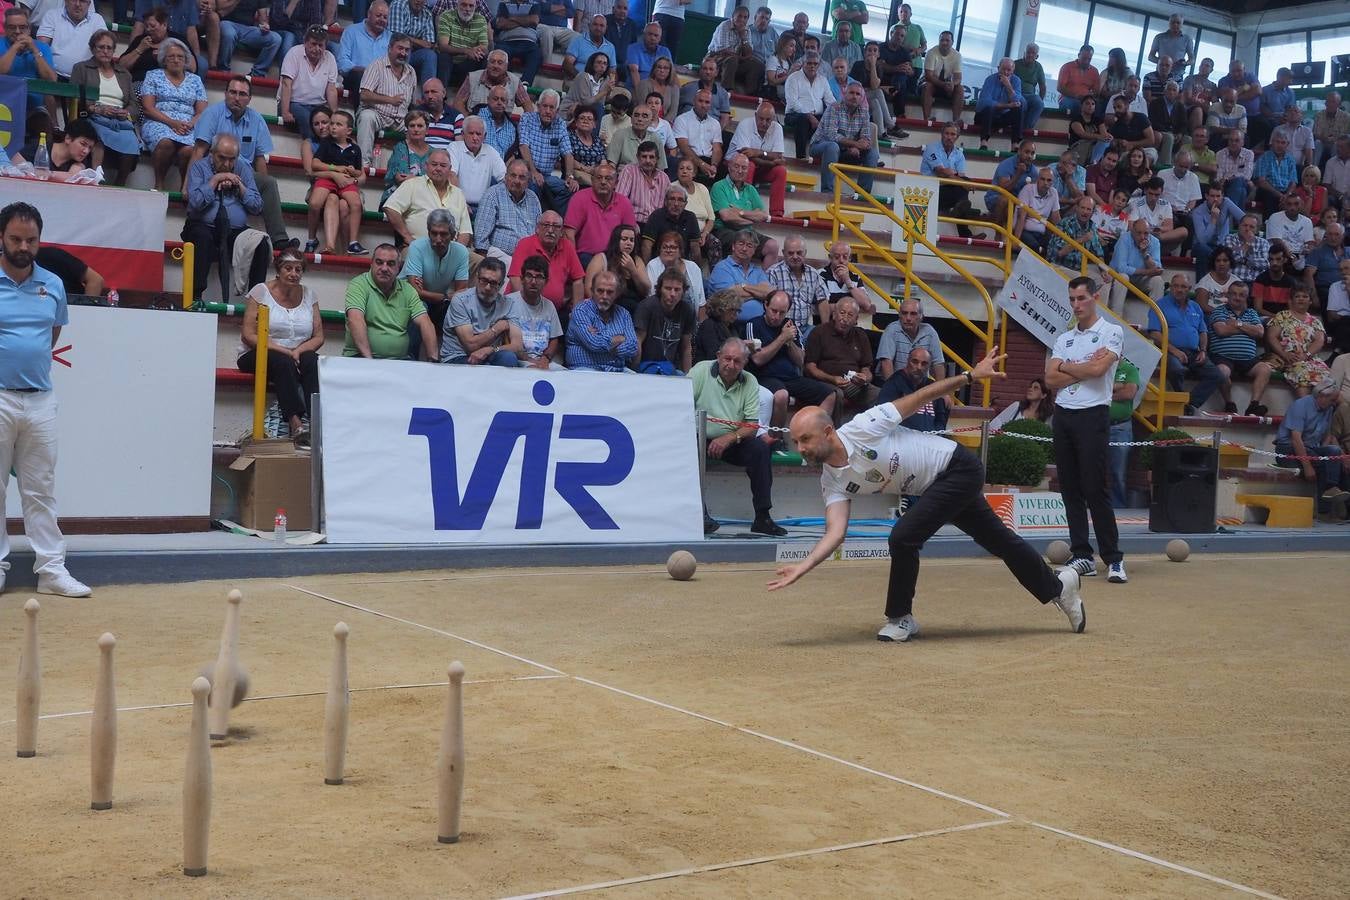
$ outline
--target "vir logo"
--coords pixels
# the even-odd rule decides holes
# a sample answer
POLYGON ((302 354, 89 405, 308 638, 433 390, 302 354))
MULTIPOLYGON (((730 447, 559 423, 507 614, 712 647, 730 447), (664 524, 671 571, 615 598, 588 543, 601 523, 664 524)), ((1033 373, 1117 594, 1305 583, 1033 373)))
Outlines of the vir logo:
MULTIPOLYGON (((523 530, 541 529, 555 415, 546 411, 498 411, 489 426, 462 495, 452 414, 444 409, 417 407, 412 410, 407 434, 427 438, 435 529, 442 531, 481 530, 498 492, 507 465, 520 439, 524 442, 515 528, 523 530)), ((586 488, 621 484, 632 470, 636 452, 630 431, 618 420, 608 416, 563 414, 557 439, 598 442, 608 449, 604 459, 592 462, 559 461, 554 466, 553 489, 591 530, 612 530, 620 527, 586 488)), ((548 407, 555 398, 555 388, 545 380, 534 384, 532 398, 541 407, 548 407)))

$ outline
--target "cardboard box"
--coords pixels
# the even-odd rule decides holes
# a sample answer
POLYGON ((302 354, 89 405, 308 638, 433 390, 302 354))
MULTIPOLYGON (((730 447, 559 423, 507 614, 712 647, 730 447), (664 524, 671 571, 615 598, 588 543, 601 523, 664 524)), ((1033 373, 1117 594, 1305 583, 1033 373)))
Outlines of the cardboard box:
POLYGON ((229 467, 240 474, 242 487, 238 497, 240 525, 257 530, 272 531, 278 508, 286 510, 288 532, 312 531, 314 527, 313 511, 311 507, 311 455, 306 452, 298 452, 290 441, 261 441, 244 446, 241 456, 229 467))

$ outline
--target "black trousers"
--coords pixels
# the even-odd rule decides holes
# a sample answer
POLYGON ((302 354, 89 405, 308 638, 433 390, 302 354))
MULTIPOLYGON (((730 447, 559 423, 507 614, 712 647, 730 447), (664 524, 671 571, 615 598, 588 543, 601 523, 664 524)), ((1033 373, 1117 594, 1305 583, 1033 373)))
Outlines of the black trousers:
MULTIPOLYGON (((298 365, 290 356, 274 349, 269 349, 267 361, 267 383, 275 392, 283 419, 308 416, 311 396, 319 392, 318 355, 314 350, 301 353, 298 365)), ((239 371, 253 373, 256 369, 256 350, 248 350, 239 357, 237 364, 239 371)))
MULTIPOLYGON (((196 250, 193 282, 194 297, 201 298, 208 284, 210 271, 213 265, 217 265, 219 260, 216 228, 204 222, 188 220, 181 231, 181 240, 195 244, 196 250)), ((265 281, 271 262, 271 244, 265 241, 259 244, 250 263, 249 284, 253 285, 265 281)), ((227 247, 232 257, 235 240, 243 229, 235 229, 229 233, 227 247)), ((227 303, 231 298, 226 296, 221 299, 227 303)))
POLYGON ((792 129, 797 156, 803 158, 809 156, 809 146, 816 129, 811 123, 807 115, 799 113, 787 113, 784 120, 787 127, 792 129))
POLYGON ((1088 515, 1090 511, 1102 558, 1109 564, 1124 559, 1118 545, 1118 531, 1107 488, 1108 451, 1110 423, 1108 405, 1075 410, 1056 407, 1053 418, 1054 456, 1062 498, 1065 505, 1073 557, 1091 559, 1095 555, 1089 538, 1088 515))
POLYGON ((946 469, 923 494, 916 498, 894 526, 888 539, 891 561, 885 615, 891 619, 911 613, 919 568, 921 547, 945 524, 954 524, 984 549, 1004 562, 1024 588, 1043 604, 1060 596, 1062 584, 1038 552, 999 519, 983 496, 984 472, 979 459, 968 449, 958 445, 946 469))
POLYGON ((753 508, 756 516, 768 515, 772 505, 771 491, 772 487, 771 452, 770 448, 756 436, 732 445, 723 453, 722 461, 745 469, 750 481, 753 508))
POLYGON ((1022 107, 1012 108, 997 108, 993 106, 989 106, 975 112, 975 121, 979 128, 980 140, 987 141, 995 129, 1005 127, 1009 128, 1012 142, 1014 146, 1022 141, 1022 119, 1023 111, 1022 107))

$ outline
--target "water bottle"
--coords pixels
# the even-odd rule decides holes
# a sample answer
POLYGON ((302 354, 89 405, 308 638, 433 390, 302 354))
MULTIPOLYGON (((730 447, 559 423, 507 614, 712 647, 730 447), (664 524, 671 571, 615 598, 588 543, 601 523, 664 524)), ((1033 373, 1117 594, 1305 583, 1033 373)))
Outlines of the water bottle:
POLYGON ((39 144, 33 162, 34 176, 40 180, 49 180, 51 175, 50 164, 50 155, 47 146, 47 137, 44 132, 39 138, 39 144))
POLYGON ((109 287, 106 297, 106 302, 109 307, 117 307, 120 303, 120 297, 116 287, 109 287))
POLYGON ((284 509, 278 507, 274 520, 274 540, 278 543, 284 543, 286 539, 287 525, 287 517, 284 509))

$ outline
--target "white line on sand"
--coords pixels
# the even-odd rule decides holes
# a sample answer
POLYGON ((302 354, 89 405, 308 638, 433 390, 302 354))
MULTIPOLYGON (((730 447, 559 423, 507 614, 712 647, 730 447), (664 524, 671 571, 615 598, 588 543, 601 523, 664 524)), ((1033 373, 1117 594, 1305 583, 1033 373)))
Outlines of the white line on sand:
POLYGON ((767 856, 738 860, 591 884, 574 886, 515 896, 506 900, 527 900, 586 892, 724 870, 896 843, 1007 824, 1007 818, 920 832, 797 851, 767 856))

